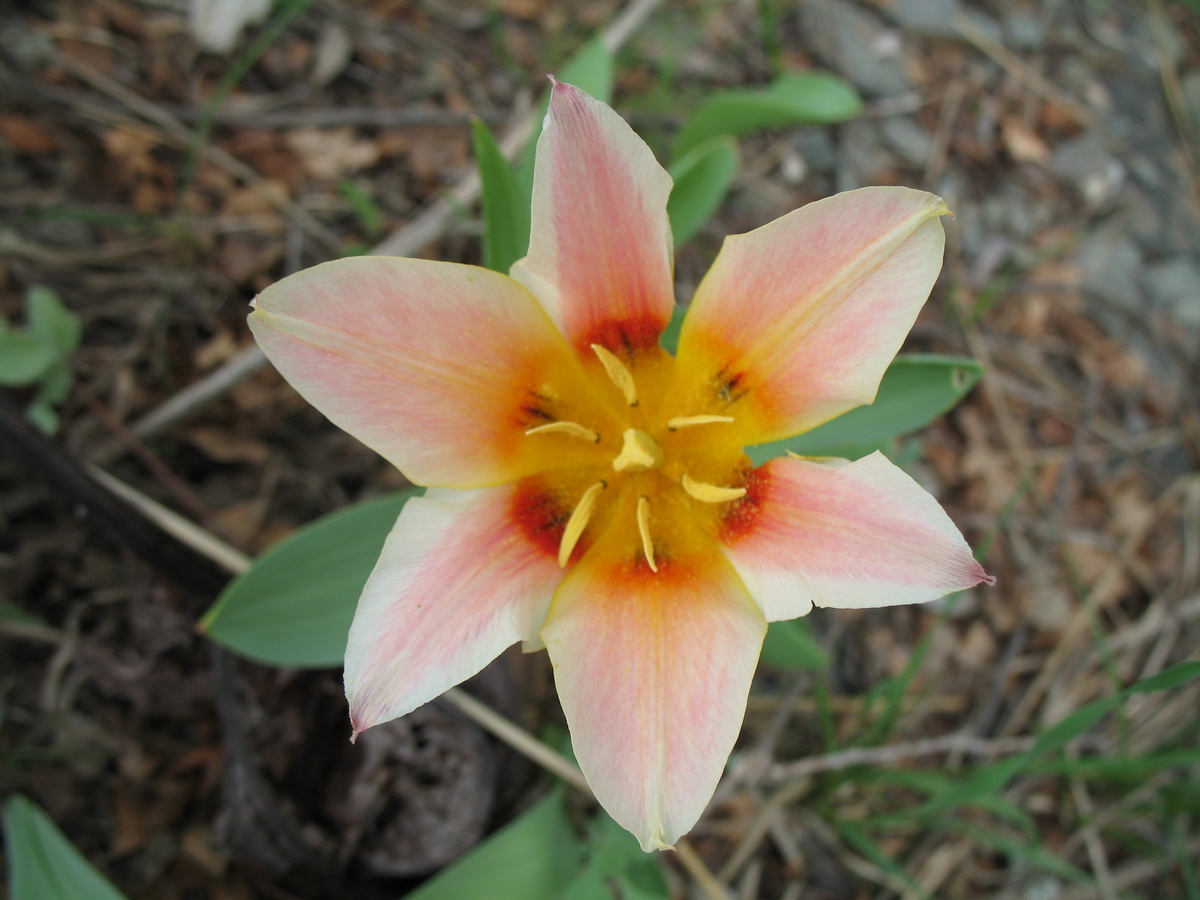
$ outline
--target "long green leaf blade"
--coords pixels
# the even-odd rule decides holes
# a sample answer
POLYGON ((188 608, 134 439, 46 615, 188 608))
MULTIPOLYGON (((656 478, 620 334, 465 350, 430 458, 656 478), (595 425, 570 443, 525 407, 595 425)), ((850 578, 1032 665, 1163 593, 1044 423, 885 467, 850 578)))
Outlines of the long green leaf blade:
POLYGON ((717 92, 704 103, 682 127, 676 139, 673 156, 676 160, 703 142, 721 135, 742 135, 769 128, 807 124, 828 124, 849 120, 862 111, 862 100, 850 84, 835 75, 819 72, 783 74, 766 88, 737 89, 717 92))
POLYGON ((693 237, 719 207, 737 170, 738 162, 737 146, 731 137, 719 137, 695 148, 670 166, 669 171, 674 181, 667 208, 676 248, 680 247, 693 237))
MULTIPOLYGON (((600 37, 588 41, 573 55, 562 64, 554 74, 558 80, 577 87, 604 103, 611 104, 614 75, 614 58, 600 37)), ((541 132, 541 123, 544 119, 548 108, 550 92, 547 88, 540 100, 537 119, 538 126, 521 155, 517 170, 526 207, 530 206, 537 140, 541 132)))
POLYGON ((50 339, 36 333, 23 331, 10 331, 0 337, 0 386, 22 386, 32 384, 48 370, 58 359, 58 352, 50 339))
POLYGON ((293 667, 332 667, 342 665, 348 632, 360 593, 376 562, 384 542, 406 501, 419 492, 416 488, 334 512, 302 528, 263 554, 247 571, 231 582, 198 625, 209 637, 238 654, 265 664, 293 667))
POLYGON ((72 844, 43 810, 24 796, 14 795, 4 805, 4 831, 9 873, 9 900, 126 900, 125 896, 112 885, 72 844))
POLYGON ((579 870, 581 859, 580 845, 566 816, 560 791, 554 791, 517 819, 488 838, 415 891, 407 895, 408 900, 463 900, 467 898, 485 898, 489 900, 559 900, 568 884, 579 870))
POLYGON ((824 670, 830 662, 830 655, 812 636, 806 621, 801 619, 772 622, 769 626, 763 645, 760 657, 762 663, 783 668, 816 671, 824 670))
POLYGON ((530 204, 522 189, 517 173, 505 158, 489 128, 483 121, 476 119, 472 125, 473 147, 482 186, 482 207, 484 228, 483 241, 484 264, 492 270, 507 274, 512 264, 525 255, 528 247, 530 228, 530 204))
POLYGON ((888 446, 895 438, 921 429, 958 403, 978 382, 982 375, 982 366, 970 359, 932 355, 902 355, 895 359, 884 375, 874 404, 859 407, 803 435, 749 448, 747 452, 756 465, 790 451, 805 456, 823 456, 856 459, 888 446))

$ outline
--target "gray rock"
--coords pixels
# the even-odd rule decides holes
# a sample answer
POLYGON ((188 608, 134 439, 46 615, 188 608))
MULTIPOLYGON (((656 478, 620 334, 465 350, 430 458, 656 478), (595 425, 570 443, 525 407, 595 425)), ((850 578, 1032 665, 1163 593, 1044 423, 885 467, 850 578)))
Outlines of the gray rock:
MULTIPOLYGON (((963 11, 961 15, 976 30, 996 43, 1003 44, 1005 39, 1001 24, 991 16, 977 9, 969 8, 963 11)), ((956 25, 954 34, 960 34, 959 30, 956 25)))
POLYGON ((1110 227, 1098 231, 1085 241, 1078 258, 1085 291, 1108 302, 1123 311, 1134 313, 1145 310, 1138 275, 1144 259, 1135 242, 1120 228, 1110 227))
POLYGON ((981 216, 988 227, 1018 240, 1027 240, 1041 229, 1049 226, 1053 213, 1050 207, 1033 199, 1017 183, 1006 183, 994 192, 986 196, 982 202, 981 216))
POLYGON ((1045 32, 1043 22, 1039 15, 1029 10, 1019 9, 1007 11, 1002 22, 1002 28, 1006 44, 1013 50, 1034 50, 1040 48, 1044 40, 1045 32))
POLYGON ((961 7, 957 0, 898 0, 891 9, 891 16, 900 26, 914 33, 932 37, 957 38, 958 32, 954 25, 955 16, 961 14, 961 7))
POLYGON ((883 171, 894 164, 894 159, 882 144, 879 133, 874 124, 867 120, 859 119, 847 123, 841 130, 840 153, 837 190, 847 190, 876 183, 883 171))
POLYGON ((792 137, 792 147, 805 162, 811 171, 822 174, 831 174, 837 166, 839 153, 827 128, 800 128, 792 137))
POLYGON ((933 153, 933 140, 928 131, 911 116, 894 116, 883 119, 881 126, 881 135, 885 144, 898 155, 900 159, 910 166, 924 166, 933 153))
POLYGON ((1169 311, 1184 325, 1193 329, 1200 329, 1200 267, 1194 257, 1180 255, 1148 265, 1144 271, 1143 283, 1151 298, 1169 311))
POLYGON ((1126 181, 1126 170, 1123 164, 1110 153, 1098 133, 1090 131, 1057 146, 1048 167, 1056 176, 1071 185, 1091 208, 1099 208, 1109 203, 1116 195, 1126 181))
POLYGON ((1181 78, 1182 93, 1192 121, 1195 127, 1200 128, 1200 69, 1189 72, 1181 78))
POLYGON ((814 51, 832 68, 852 82, 865 94, 877 97, 906 92, 910 88, 903 70, 903 49, 900 34, 887 26, 879 19, 842 0, 813 0, 799 5, 801 27, 814 51))

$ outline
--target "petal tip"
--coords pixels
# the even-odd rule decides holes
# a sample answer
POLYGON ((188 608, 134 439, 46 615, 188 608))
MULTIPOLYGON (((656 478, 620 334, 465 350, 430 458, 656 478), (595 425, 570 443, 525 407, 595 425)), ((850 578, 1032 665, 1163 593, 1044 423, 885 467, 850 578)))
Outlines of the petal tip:
POLYGON ((646 830, 638 829, 630 829, 638 839, 642 850, 647 853, 662 851, 676 851, 675 843, 678 839, 678 835, 674 841, 668 842, 666 832, 665 823, 652 817, 650 821, 642 823, 647 826, 646 830))

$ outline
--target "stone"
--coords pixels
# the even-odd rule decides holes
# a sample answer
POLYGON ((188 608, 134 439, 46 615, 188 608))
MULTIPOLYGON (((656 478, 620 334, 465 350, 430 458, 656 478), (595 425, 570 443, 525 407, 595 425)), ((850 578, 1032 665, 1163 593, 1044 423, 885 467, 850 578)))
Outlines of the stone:
POLYGON ((954 23, 955 17, 962 14, 961 7, 957 0, 897 0, 891 10, 891 16, 900 25, 908 31, 925 36, 947 38, 958 38, 958 33, 954 23))
POLYGON ((841 130, 841 148, 837 187, 839 191, 877 183, 883 172, 894 164, 893 157, 882 144, 879 133, 874 124, 866 119, 858 119, 845 124, 841 130))
POLYGON ((1035 50, 1041 47, 1044 39, 1044 27, 1039 17, 1029 10, 1023 9, 1013 9, 1006 13, 1002 22, 1002 28, 1005 38, 1005 42, 1010 49, 1024 51, 1035 50))
POLYGON ((801 128, 796 131, 791 139, 792 148, 800 156, 811 171, 822 174, 830 174, 835 170, 838 162, 838 150, 827 128, 801 128))
POLYGON ((1084 290, 1107 301, 1117 308, 1132 313, 1144 310, 1143 296, 1138 281, 1138 273, 1142 264, 1142 254, 1133 240, 1121 229, 1111 227, 1098 231, 1086 240, 1078 256, 1084 290))
POLYGON ((1126 180, 1126 170, 1123 164, 1109 152, 1100 134, 1093 130, 1064 142, 1056 147, 1050 161, 1050 169, 1058 178, 1069 183, 1092 209, 1102 207, 1114 199, 1126 180))
POLYGON ((910 116, 894 116, 883 119, 880 128, 883 141, 906 165, 923 168, 933 153, 933 139, 926 129, 918 123, 916 119, 910 116))
POLYGON ((900 33, 887 27, 880 19, 842 0, 814 0, 799 5, 801 27, 814 50, 830 67, 857 86, 865 94, 876 97, 890 96, 908 91, 910 86, 904 72, 903 48, 900 33))
POLYGON ((1142 281, 1153 301, 1169 311, 1180 323, 1191 329, 1200 329, 1200 267, 1195 257, 1179 255, 1147 265, 1142 281))

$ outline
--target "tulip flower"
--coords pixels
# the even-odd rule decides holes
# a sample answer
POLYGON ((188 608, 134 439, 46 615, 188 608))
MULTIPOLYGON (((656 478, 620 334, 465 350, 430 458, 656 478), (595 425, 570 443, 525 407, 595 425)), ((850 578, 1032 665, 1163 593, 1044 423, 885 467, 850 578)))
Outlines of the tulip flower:
POLYGON ((815 606, 864 608, 927 601, 990 579, 937 501, 879 453, 854 462, 788 457, 754 468, 742 448, 799 434, 874 398, 882 376, 931 290, 942 263, 944 202, 935 195, 897 187, 865 188, 812 203, 750 233, 729 237, 692 301, 673 357, 658 344, 674 307, 672 238, 665 209, 672 180, 618 114, 571 85, 556 82, 538 146, 529 251, 508 276, 472 266, 416 259, 361 257, 329 262, 288 277, 260 294, 249 321, 258 342, 284 377, 333 422, 374 449, 427 492, 405 505, 359 601, 346 652, 345 681, 354 733, 405 714, 477 672, 513 643, 548 651, 576 757, 600 804, 648 850, 669 847, 701 817, 737 739, 767 622, 803 616, 815 606))

